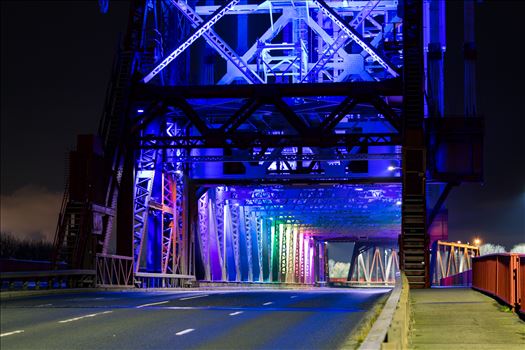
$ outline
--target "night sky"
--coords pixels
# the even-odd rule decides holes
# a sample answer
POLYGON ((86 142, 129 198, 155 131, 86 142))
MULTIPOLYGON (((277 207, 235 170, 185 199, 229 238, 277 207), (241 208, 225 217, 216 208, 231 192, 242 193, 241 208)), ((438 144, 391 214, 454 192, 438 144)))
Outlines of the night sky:
MULTIPOLYGON (((104 15, 99 12, 97 1, 81 2, 69 1, 1 2, 1 230, 32 238, 53 238, 64 182, 67 152, 74 147, 76 134, 95 133, 100 118, 113 58, 120 33, 124 32, 127 19, 127 2, 110 1, 109 12, 104 15)), ((449 197, 449 239, 467 241, 477 234, 485 241, 504 245, 509 249, 515 244, 525 241, 525 114, 525 75, 522 67, 522 25, 525 1, 486 1, 478 6, 476 28, 478 51, 478 112, 486 117, 485 150, 485 184, 466 184, 454 189, 449 197)), ((450 1, 448 8, 446 83, 447 114, 462 114, 462 5, 460 1, 450 1)))

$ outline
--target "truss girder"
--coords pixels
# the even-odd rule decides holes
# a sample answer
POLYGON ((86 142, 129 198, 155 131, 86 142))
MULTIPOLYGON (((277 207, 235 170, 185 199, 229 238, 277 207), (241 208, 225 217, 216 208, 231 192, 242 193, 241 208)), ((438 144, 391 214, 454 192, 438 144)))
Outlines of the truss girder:
POLYGON ((262 155, 246 152, 239 150, 238 154, 230 156, 224 155, 206 155, 202 156, 192 155, 185 155, 169 157, 166 159, 169 161, 176 161, 184 163, 219 162, 223 163, 232 162, 268 162, 266 169, 274 161, 296 161, 313 162, 328 161, 363 160, 401 160, 401 153, 347 153, 343 154, 334 149, 334 152, 323 152, 319 154, 262 154, 262 155))
MULTIPOLYGON (((260 77, 251 70, 246 62, 222 39, 217 34, 211 27, 202 33, 209 45, 213 48, 226 60, 232 63, 244 76, 248 83, 253 84, 258 84, 263 83, 260 77)), ((190 22, 194 28, 199 27, 204 21, 191 7, 181 0, 171 0, 172 4, 179 9, 190 22)))
POLYGON ((199 240, 201 259, 204 265, 206 279, 218 280, 217 275, 213 275, 212 271, 225 271, 219 276, 222 281, 295 282, 312 283, 313 279, 309 270, 312 265, 311 238, 302 232, 299 225, 286 223, 265 219, 247 207, 231 204, 227 198, 213 198, 207 190, 199 200, 199 240), (226 259, 212 259, 210 253, 210 245, 213 241, 214 230, 210 229, 210 225, 225 225, 221 228, 217 226, 217 231, 223 229, 225 242, 232 241, 235 257, 235 266, 229 266, 226 259), (211 223, 209 219, 219 205, 224 205, 224 220, 211 223), (241 251, 246 251, 246 259, 242 259, 240 255, 241 251))
POLYGON ((386 285, 391 285, 395 283, 395 276, 398 271, 399 273, 399 261, 397 251, 393 249, 376 247, 361 253, 355 258, 357 261, 356 267, 348 280, 350 283, 355 284, 371 285, 375 284, 386 285))
POLYGON ((364 41, 354 29, 350 26, 328 5, 322 0, 312 0, 323 12, 326 16, 332 20, 345 34, 363 48, 363 50, 382 66, 390 74, 394 77, 398 77, 399 75, 395 69, 383 58, 379 54, 375 49, 364 41))
MULTIPOLYGON (((303 81, 313 81, 314 79, 332 58, 333 58, 334 54, 340 50, 349 43, 349 39, 348 35, 344 34, 340 34, 323 52, 303 79, 303 81)), ((361 24, 378 4, 381 0, 370 0, 354 18, 350 21, 349 26, 354 29, 361 24)))
MULTIPOLYGON (((203 35, 241 0, 230 0, 216 10, 209 19, 205 22, 200 23, 193 34, 169 55, 149 73, 143 79, 144 83, 148 83, 152 79, 158 74, 169 64, 175 59, 198 39, 203 35)), ((189 6, 182 0, 172 0, 173 3, 177 3, 179 7, 184 9, 189 6)), ((195 23, 199 22, 197 18, 195 18, 195 23)))
POLYGON ((312 135, 315 129, 311 129, 312 131, 311 136, 293 135, 264 135, 253 133, 241 133, 227 137, 224 135, 218 135, 212 138, 199 136, 185 136, 175 137, 157 136, 149 135, 137 138, 136 148, 149 150, 154 149, 184 149, 189 150, 194 149, 217 148, 270 148, 278 145, 281 147, 320 147, 324 148, 341 147, 368 146, 378 146, 399 145, 401 142, 401 135, 394 133, 345 134, 312 135))

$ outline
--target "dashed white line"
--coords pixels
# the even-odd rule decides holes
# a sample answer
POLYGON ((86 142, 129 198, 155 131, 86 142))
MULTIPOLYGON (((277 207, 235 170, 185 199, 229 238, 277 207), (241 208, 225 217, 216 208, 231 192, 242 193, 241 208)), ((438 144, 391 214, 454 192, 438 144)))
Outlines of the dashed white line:
POLYGON ((192 299, 206 297, 210 295, 196 295, 198 296, 194 296, 182 298, 178 299, 180 300, 187 300, 192 299))
POLYGON ((192 328, 181 331, 175 334, 178 336, 186 334, 194 331, 196 329, 190 329, 192 328))
POLYGON ((104 314, 112 313, 112 311, 105 311, 100 313, 90 314, 73 318, 64 320, 58 321, 58 323, 67 323, 83 319, 88 318, 89 318, 104 314))
POLYGON ((36 307, 43 307, 52 306, 52 304, 43 304, 39 305, 34 306, 36 307))
POLYGON ((228 315, 233 316, 238 315, 243 313, 243 311, 238 311, 236 312, 231 313, 228 315))
POLYGON ((289 298, 296 298, 298 296, 292 296, 289 298))
POLYGON ((265 306, 273 304, 273 302, 267 302, 263 304, 265 306))
POLYGON ((15 331, 9 332, 0 334, 0 337, 3 337, 12 335, 22 333, 25 331, 23 330, 17 330, 15 331))
POLYGON ((160 302, 150 303, 137 306, 135 307, 138 308, 142 308, 144 307, 158 305, 167 303, 170 301, 162 301, 160 302))

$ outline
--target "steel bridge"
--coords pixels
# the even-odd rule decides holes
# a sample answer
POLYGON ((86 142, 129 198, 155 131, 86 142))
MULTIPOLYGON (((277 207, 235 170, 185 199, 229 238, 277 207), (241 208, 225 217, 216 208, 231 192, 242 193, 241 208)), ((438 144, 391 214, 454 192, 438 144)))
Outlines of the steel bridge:
MULTIPOLYGON (((56 231, 54 262, 66 261, 72 269, 96 269, 99 285, 182 286, 195 280, 315 284, 327 281, 328 252, 325 242, 354 241, 350 280, 371 279, 371 271, 360 273, 366 252, 378 267, 389 261, 388 273, 383 270, 384 283, 390 279, 399 254, 399 267, 404 270, 412 287, 428 287, 431 281, 429 251, 434 236, 446 240, 446 197, 455 185, 482 180, 483 123, 475 110, 475 92, 472 83, 475 59, 471 22, 465 22, 465 116, 447 116, 444 112, 445 1, 434 0, 304 1, 291 0, 201 1, 186 0, 131 0, 128 29, 116 56, 103 114, 96 136, 80 136, 70 159, 70 174, 56 231)), ((101 1, 103 11, 108 9, 107 1, 101 1)), ((465 4, 466 13, 473 5, 465 4)))

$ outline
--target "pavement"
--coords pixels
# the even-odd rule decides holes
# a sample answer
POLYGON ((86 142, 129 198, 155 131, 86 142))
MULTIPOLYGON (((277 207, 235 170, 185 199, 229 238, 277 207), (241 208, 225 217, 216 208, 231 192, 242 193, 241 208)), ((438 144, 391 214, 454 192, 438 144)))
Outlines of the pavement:
POLYGON ((320 288, 316 290, 244 290, 144 292, 140 291, 107 291, 33 296, 1 300, 0 346, 1 350, 20 349, 335 349, 348 346, 351 333, 375 303, 387 297, 389 289, 340 289, 320 288))
POLYGON ((516 349, 525 350, 525 323, 514 313, 507 311, 493 299, 481 293, 468 288, 442 288, 440 289, 416 289, 410 291, 412 314, 412 327, 409 341, 412 349, 426 349, 430 350, 439 349, 503 349, 507 350, 516 349))

